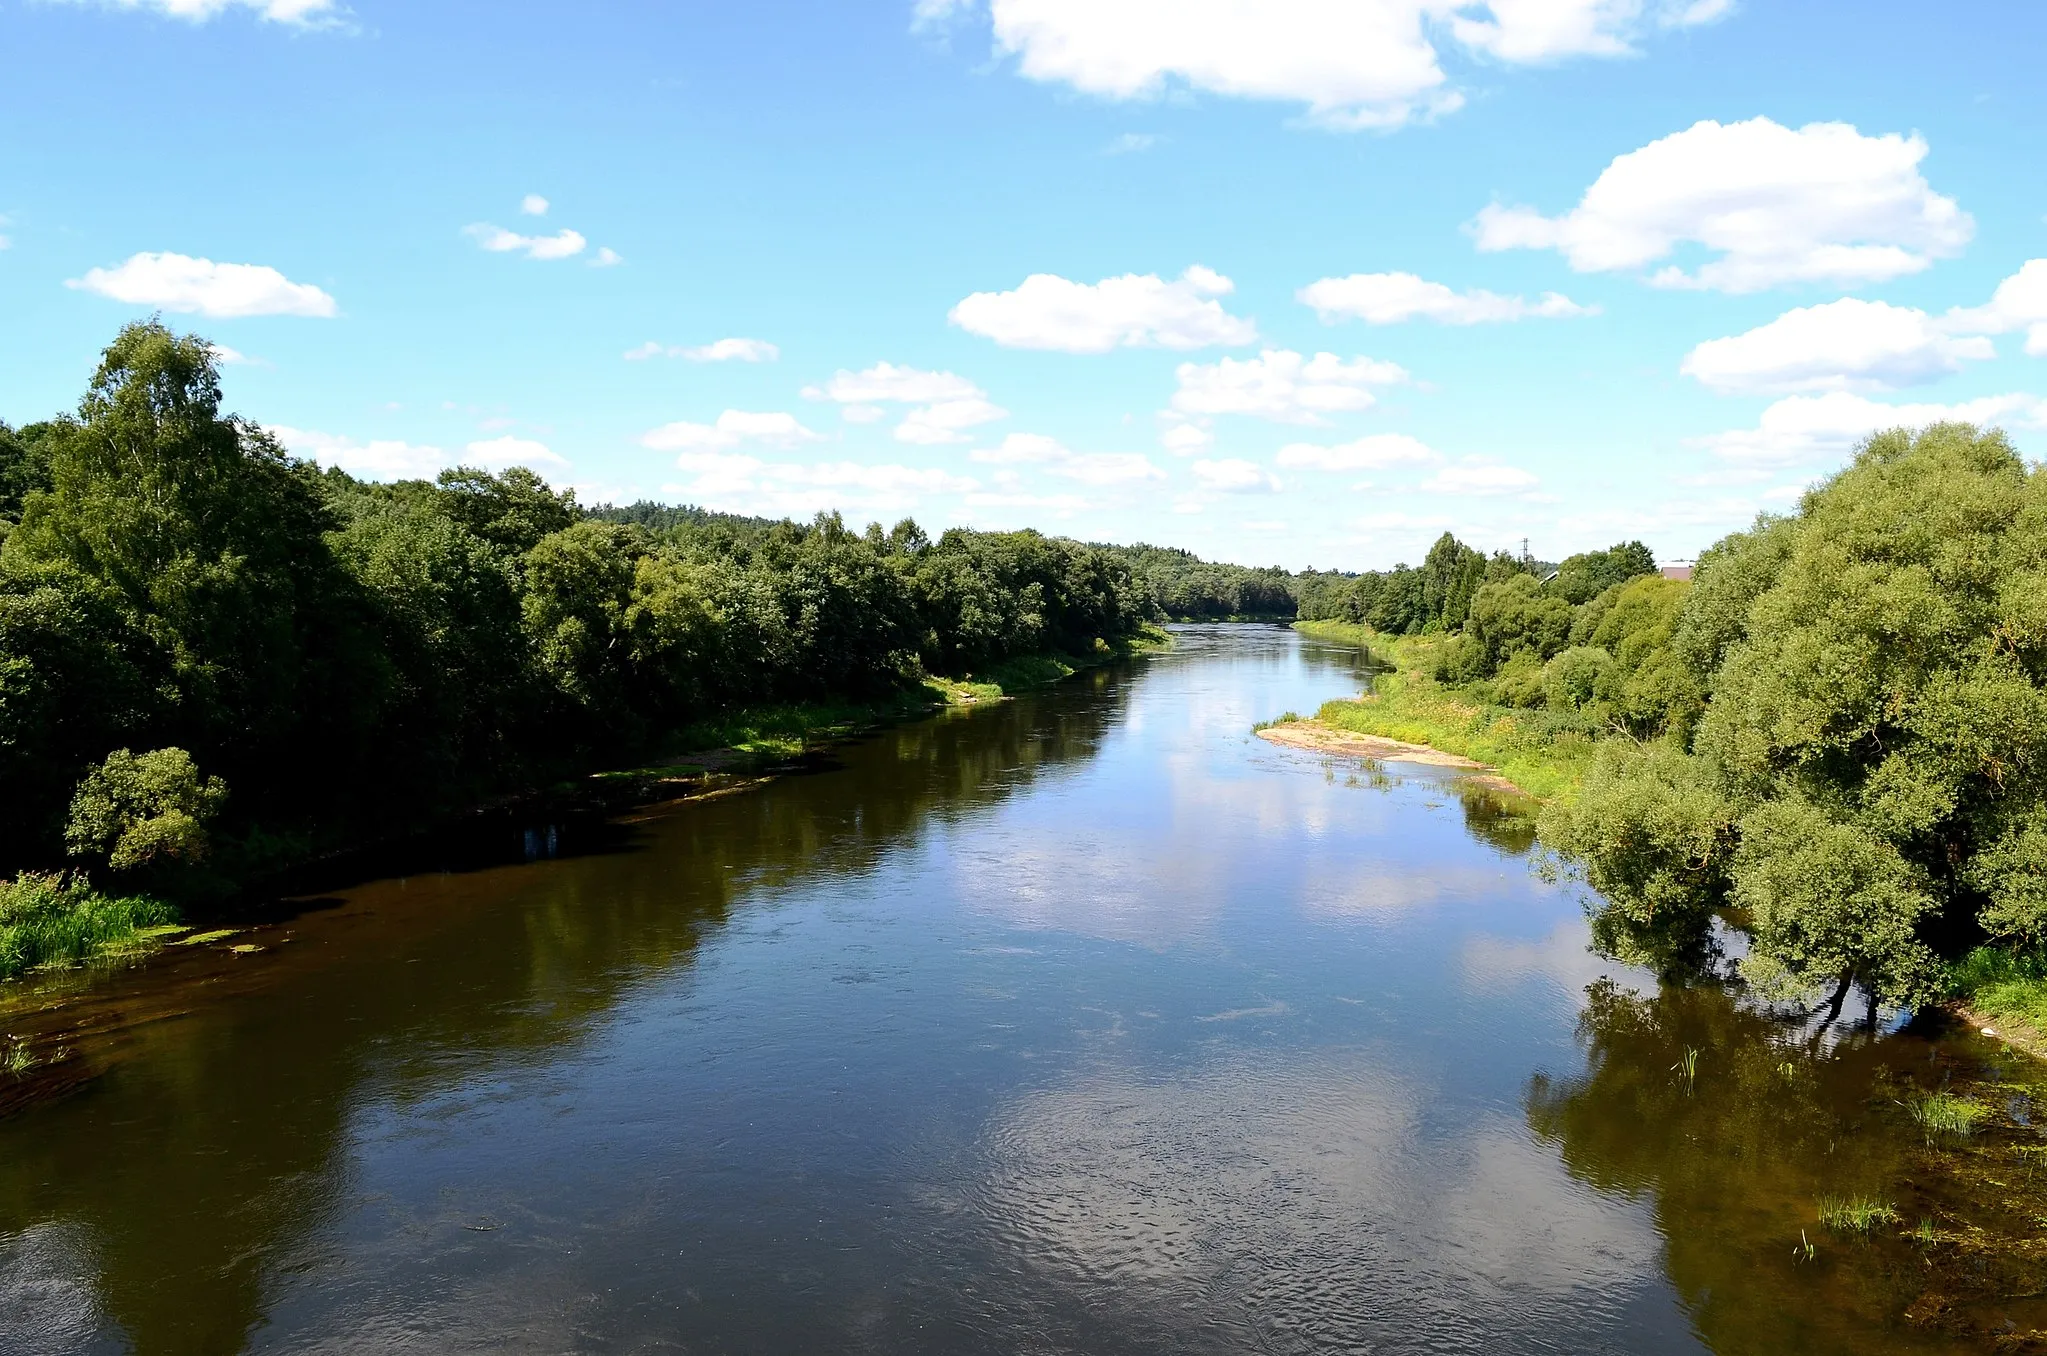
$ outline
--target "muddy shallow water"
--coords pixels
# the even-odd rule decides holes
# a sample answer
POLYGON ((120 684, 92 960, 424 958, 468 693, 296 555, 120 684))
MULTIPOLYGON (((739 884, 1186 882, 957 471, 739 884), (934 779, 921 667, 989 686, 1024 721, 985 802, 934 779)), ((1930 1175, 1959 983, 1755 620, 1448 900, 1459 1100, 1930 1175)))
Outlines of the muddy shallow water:
POLYGON ((1920 1352, 2023 1346, 2043 1308, 2033 1067, 1969 1032, 1808 1032, 1773 1023, 1712 987, 1669 987, 1589 955, 1577 897, 1530 872, 1528 826, 1449 771, 1326 757, 1253 739, 1251 723, 1357 690, 1359 656, 1273 627, 1183 628, 1174 651, 1013 702, 905 726, 838 750, 827 768, 723 799, 646 809, 605 834, 522 833, 497 864, 360 884, 277 923, 113 974, 63 977, 64 1007, 18 992, 0 1019, 46 1061, 19 1075, 0 1132, 0 1351, 675 1352, 1920 1352), (1946 1084, 1993 1104, 1991 1123, 1967 1144, 1930 1144, 1904 1110, 1920 1091, 1946 1084), (1897 1215, 1863 1236, 1818 1223, 1826 1196, 1863 1196, 1897 1215))

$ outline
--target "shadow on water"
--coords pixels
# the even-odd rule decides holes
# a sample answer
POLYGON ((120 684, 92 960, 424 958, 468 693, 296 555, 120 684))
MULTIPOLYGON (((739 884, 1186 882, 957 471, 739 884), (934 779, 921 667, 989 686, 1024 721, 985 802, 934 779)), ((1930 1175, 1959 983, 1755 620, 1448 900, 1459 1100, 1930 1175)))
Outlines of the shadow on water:
POLYGON ((633 986, 689 965, 701 940, 724 925, 737 897, 817 876, 861 875, 935 825, 965 820, 1093 753, 1126 704, 1132 672, 1119 667, 1086 674, 1052 692, 894 728, 841 752, 839 772, 768 784, 732 797, 647 808, 627 818, 602 852, 522 864, 374 881, 283 924, 244 934, 260 951, 176 950, 124 972, 70 977, 61 1005, 16 997, 0 1021, 52 1061, 24 1076, 72 1096, 0 1120, 0 1331, 28 1343, 11 1349, 218 1353, 240 1350, 263 1320, 266 1292, 276 1278, 326 1264, 309 1239, 357 1190, 342 1148, 351 1116, 374 1096, 405 1104, 432 1097, 477 1067, 558 1060, 633 986))
POLYGON ((2047 1257, 2038 1240, 2047 1216, 2047 1141, 2032 1113, 2047 1084, 2033 1063, 1925 1022, 1893 1034, 1856 1027, 1840 1034, 1780 1022, 1714 987, 1664 987, 1652 997, 1603 982, 1589 989, 1578 1029, 1588 1065, 1577 1077, 1533 1076, 1525 1093, 1528 1123, 1541 1140, 1555 1145, 1571 1175, 1607 1194, 1650 1200, 1666 1246, 1664 1264, 1705 1342, 1723 1356, 1819 1351, 2039 1350, 2035 1329, 2047 1323, 2047 1257), (1943 1089, 1982 1107, 1982 1122, 1966 1137, 1929 1131, 1912 1112, 1943 1089))

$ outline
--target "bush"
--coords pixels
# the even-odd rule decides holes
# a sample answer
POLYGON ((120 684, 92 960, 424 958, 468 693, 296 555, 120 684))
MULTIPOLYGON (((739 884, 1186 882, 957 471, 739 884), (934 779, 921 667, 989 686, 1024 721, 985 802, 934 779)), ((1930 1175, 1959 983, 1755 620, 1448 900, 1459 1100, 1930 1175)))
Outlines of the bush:
POLYGON ((1593 702, 1614 668, 1614 658, 1603 648, 1595 646, 1576 646, 1560 652, 1543 669, 1543 689, 1548 704, 1552 709, 1563 711, 1579 710, 1593 702))
POLYGON ((65 843, 75 858, 123 873, 203 862, 210 849, 207 825, 218 815, 228 795, 220 778, 202 779, 190 755, 182 749, 169 748, 138 755, 124 749, 112 753, 80 783, 71 803, 65 843))

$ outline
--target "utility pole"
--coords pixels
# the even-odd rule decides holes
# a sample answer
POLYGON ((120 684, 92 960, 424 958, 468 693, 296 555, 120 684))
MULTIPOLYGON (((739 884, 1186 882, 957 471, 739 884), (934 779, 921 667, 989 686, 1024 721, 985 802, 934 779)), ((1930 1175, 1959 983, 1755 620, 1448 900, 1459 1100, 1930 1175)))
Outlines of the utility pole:
POLYGON ((1524 565, 1532 562, 1532 558, 1530 551, 1529 540, 1525 535, 1522 541, 1521 559, 1524 565))

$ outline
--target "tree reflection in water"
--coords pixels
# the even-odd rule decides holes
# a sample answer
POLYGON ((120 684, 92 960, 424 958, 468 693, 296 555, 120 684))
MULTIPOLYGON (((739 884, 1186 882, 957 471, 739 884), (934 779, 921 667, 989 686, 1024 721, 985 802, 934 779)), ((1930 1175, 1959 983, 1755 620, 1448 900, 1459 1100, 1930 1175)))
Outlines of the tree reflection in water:
POLYGON ((1948 1351, 1996 1341, 1998 1350, 2038 1350, 2047 1318, 2047 1254, 2037 1236, 2047 1215, 2047 1177, 2034 1171, 2047 1145, 2029 1119, 2037 1072, 1983 1053, 1964 1033, 1817 1031, 1787 1025, 1717 987, 1665 985, 1651 997, 1602 981, 1589 987, 1578 1031, 1588 1062, 1578 1078, 1532 1077, 1525 1096, 1528 1121, 1538 1137, 1556 1145, 1570 1174, 1605 1192, 1650 1200, 1665 1243, 1666 1268, 1704 1340, 1718 1353, 1948 1351), (1971 1093, 1993 1108, 1987 1127, 1962 1144, 1931 1143, 1908 1112, 1915 1099, 1941 1086, 1971 1093), (1898 1217, 1863 1234, 1830 1231, 1819 1220, 1818 1203, 1827 1196, 1889 1204, 1898 1217))

